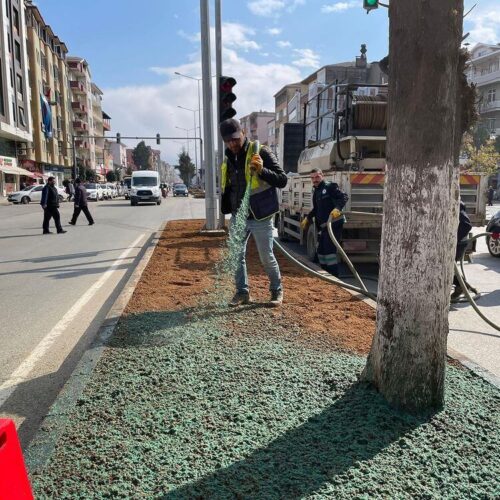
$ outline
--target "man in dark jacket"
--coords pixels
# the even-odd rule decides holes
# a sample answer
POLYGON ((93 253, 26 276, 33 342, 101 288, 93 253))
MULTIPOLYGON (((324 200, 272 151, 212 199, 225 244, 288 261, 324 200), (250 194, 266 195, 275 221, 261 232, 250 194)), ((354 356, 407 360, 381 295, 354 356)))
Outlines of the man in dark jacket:
POLYGON ((258 147, 258 143, 249 141, 242 130, 239 122, 234 119, 227 119, 220 124, 220 132, 227 148, 221 170, 222 200, 222 213, 232 213, 231 225, 234 227, 237 215, 248 187, 249 193, 248 213, 242 214, 246 221, 245 228, 246 236, 238 257, 238 266, 235 277, 236 292, 229 305, 234 306, 250 303, 250 296, 246 265, 246 247, 250 234, 253 235, 262 265, 270 281, 271 305, 276 307, 282 304, 283 294, 280 270, 273 251, 273 217, 279 210, 277 188, 285 188, 287 181, 287 176, 280 166, 274 154, 266 147, 258 147))
MULTIPOLYGON (((466 211, 466 205, 460 200, 459 217, 459 223, 457 233, 457 243, 455 261, 459 262, 464 255, 468 244, 468 234, 472 227, 470 220, 466 211)), ((451 301, 456 301, 464 292, 461 287, 457 277, 454 273, 453 284, 455 288, 451 296, 451 301)))
POLYGON ((55 178, 51 176, 52 177, 48 177, 47 183, 42 190, 41 205, 44 211, 43 228, 43 234, 52 234, 49 230, 49 223, 51 218, 54 218, 54 221, 58 234, 67 233, 62 227, 60 222, 59 205, 59 194, 55 184, 55 178))
POLYGON ((300 225, 305 232, 314 218, 318 233, 318 242, 317 253, 319 262, 321 267, 333 275, 338 276, 338 272, 337 249, 330 237, 326 225, 330 215, 332 215, 332 229, 335 237, 340 244, 342 237, 342 232, 345 221, 342 210, 348 200, 348 195, 340 190, 338 184, 331 182, 325 182, 323 172, 319 169, 313 169, 311 173, 311 178, 314 188, 312 199, 313 199, 313 208, 300 225))
POLYGON ((87 195, 86 188, 78 177, 75 181, 74 206, 74 210, 72 218, 68 224, 75 225, 80 213, 82 210, 87 219, 89 225, 93 225, 94 221, 90 212, 88 208, 87 195))

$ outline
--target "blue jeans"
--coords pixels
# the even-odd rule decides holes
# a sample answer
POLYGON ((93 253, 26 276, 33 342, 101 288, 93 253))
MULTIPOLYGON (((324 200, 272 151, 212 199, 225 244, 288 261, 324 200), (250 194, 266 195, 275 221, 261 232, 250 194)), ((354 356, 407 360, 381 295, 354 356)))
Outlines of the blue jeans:
POLYGON ((246 250, 249 237, 253 235, 256 246, 259 254, 260 260, 270 281, 270 291, 282 290, 281 277, 278 263, 273 252, 273 217, 259 221, 252 219, 247 220, 246 226, 247 234, 238 259, 238 266, 235 277, 236 290, 241 293, 249 293, 248 278, 246 264, 246 250))

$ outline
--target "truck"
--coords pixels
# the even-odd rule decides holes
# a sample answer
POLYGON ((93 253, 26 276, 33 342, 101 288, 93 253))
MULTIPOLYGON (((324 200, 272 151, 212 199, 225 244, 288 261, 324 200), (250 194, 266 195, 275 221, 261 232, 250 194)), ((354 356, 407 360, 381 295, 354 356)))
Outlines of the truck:
MULTIPOLYGON (((283 239, 294 239, 306 246, 307 254, 311 261, 315 258, 318 234, 315 225, 310 225, 304 233, 299 224, 312 208, 312 185, 309 173, 315 168, 320 168, 325 176, 325 180, 335 182, 350 196, 344 211, 348 214, 343 233, 343 247, 351 260, 358 263, 379 262, 386 162, 387 102, 387 85, 347 84, 334 83, 323 88, 305 104, 303 124, 289 124, 291 131, 284 125, 281 151, 301 151, 294 156, 289 154, 282 156, 282 165, 289 177, 287 187, 281 191, 280 210, 276 221, 279 237, 283 239), (303 149, 297 148, 297 138, 302 141, 303 149)), ((473 226, 485 225, 487 176, 483 174, 461 174, 460 179, 460 192, 473 226)))

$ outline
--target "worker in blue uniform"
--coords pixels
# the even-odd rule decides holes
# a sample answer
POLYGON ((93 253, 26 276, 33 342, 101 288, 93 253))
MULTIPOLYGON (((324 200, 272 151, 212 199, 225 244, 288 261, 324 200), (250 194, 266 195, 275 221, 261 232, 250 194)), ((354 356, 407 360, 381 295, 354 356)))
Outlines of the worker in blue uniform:
POLYGON ((348 200, 348 195, 339 189, 338 184, 331 182, 325 182, 322 170, 317 168, 312 170, 311 174, 311 178, 314 188, 312 199, 313 201, 313 208, 302 222, 301 227, 305 232, 314 219, 318 232, 318 236, 317 257, 322 268, 334 276, 339 276, 339 271, 337 255, 337 249, 330 237, 326 225, 331 214, 332 218, 332 229, 336 239, 341 243, 343 226, 345 222, 345 216, 341 212, 348 200))

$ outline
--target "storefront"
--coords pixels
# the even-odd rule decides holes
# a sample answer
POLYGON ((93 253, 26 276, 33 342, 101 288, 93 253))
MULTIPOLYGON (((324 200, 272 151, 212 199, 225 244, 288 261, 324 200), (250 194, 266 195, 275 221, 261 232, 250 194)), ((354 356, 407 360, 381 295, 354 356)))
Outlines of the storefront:
POLYGON ((65 177, 66 171, 65 167, 48 164, 43 164, 43 175, 46 177, 53 176, 55 179, 56 186, 61 187, 63 186, 63 181, 65 177))
POLYGON ((19 190, 22 183, 26 184, 34 182, 35 176, 32 172, 17 166, 17 159, 12 157, 0 156, 0 197, 6 197, 11 193, 19 190))
POLYGON ((20 160, 20 167, 32 173, 33 178, 33 182, 37 184, 43 184, 47 181, 47 176, 45 176, 43 172, 43 168, 41 164, 32 160, 20 160))

